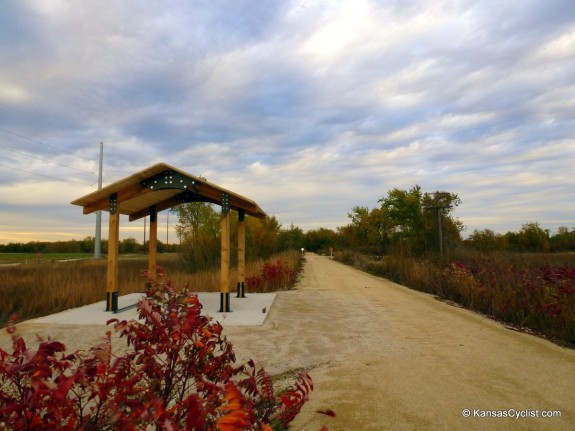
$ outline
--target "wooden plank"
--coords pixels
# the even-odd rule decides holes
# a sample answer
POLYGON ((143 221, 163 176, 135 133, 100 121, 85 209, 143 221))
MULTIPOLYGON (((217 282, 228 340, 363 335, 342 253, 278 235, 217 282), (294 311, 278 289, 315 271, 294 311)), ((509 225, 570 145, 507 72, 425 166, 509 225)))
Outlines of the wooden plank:
MULTIPOLYGON (((264 218, 266 215, 256 204, 250 201, 239 199, 237 195, 233 194, 229 194, 230 208, 237 211, 241 209, 244 210, 247 214, 257 218, 264 218)), ((203 184, 196 184, 196 185, 188 188, 188 190, 210 198, 219 204, 221 204, 222 199, 221 195, 222 195, 221 191, 207 186, 203 184)))
MULTIPOLYGON (((123 202, 134 198, 140 196, 144 195, 151 192, 151 190, 143 188, 140 184, 136 184, 124 189, 117 192, 117 200, 119 205, 123 202)), ((86 204, 83 208, 83 213, 88 214, 100 210, 107 210, 109 207, 109 197, 108 196, 90 204, 86 204)))
POLYGON ((157 266, 157 240, 158 222, 157 211, 156 207, 152 207, 149 209, 150 215, 149 240, 149 258, 148 267, 149 275, 152 280, 156 280, 157 272, 156 270, 157 266))
POLYGON ((118 291, 118 264, 119 242, 119 229, 120 215, 117 211, 115 214, 109 214, 109 227, 108 250, 108 255, 107 262, 108 266, 107 271, 107 310, 112 311, 112 294, 118 291))
POLYGON ((238 272, 238 287, 241 287, 244 282, 245 284, 245 256, 246 228, 245 217, 243 211, 239 211, 238 214, 238 272))
POLYGON ((221 293, 225 294, 229 292, 230 272, 230 211, 226 213, 222 212, 221 219, 221 268, 220 289, 221 293))

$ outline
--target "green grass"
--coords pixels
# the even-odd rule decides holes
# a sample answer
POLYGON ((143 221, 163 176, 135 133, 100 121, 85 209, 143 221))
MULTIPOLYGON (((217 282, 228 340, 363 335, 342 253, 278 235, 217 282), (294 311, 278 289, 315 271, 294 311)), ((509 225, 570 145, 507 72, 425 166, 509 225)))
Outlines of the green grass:
POLYGON ((72 259, 81 259, 94 257, 92 253, 17 253, 0 253, 0 264, 21 263, 19 264, 33 263, 48 262, 72 259))

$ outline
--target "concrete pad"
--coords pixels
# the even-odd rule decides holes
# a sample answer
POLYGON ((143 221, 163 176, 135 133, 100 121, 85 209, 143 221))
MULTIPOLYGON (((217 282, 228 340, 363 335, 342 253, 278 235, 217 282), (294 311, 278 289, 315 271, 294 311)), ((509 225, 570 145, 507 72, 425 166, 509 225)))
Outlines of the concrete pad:
MULTIPOLYGON (((198 293, 199 301, 203 305, 202 314, 210 317, 219 322, 224 326, 261 326, 270 310, 276 295, 275 293, 248 293, 246 298, 236 298, 234 294, 230 294, 230 307, 232 311, 227 313, 220 313, 220 293, 209 293, 198 293)), ((106 300, 96 303, 31 320, 32 323, 78 324, 84 324, 88 325, 99 324, 105 325, 109 319, 134 320, 138 318, 137 308, 133 307, 119 313, 105 312, 106 300)), ((122 308, 136 304, 143 294, 134 293, 118 297, 118 308, 122 308)))

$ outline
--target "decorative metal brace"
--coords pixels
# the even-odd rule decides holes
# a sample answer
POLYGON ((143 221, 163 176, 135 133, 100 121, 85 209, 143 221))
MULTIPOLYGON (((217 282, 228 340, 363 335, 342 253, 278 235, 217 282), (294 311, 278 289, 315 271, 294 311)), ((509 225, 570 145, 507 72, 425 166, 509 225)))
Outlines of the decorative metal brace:
POLYGON ((230 210, 230 203, 229 194, 224 192, 222 194, 222 199, 221 206, 222 214, 228 214, 230 210))
POLYGON ((115 215, 118 209, 117 194, 118 193, 114 193, 109 196, 109 211, 111 215, 115 215))
POLYGON ((204 199, 201 195, 189 191, 185 191, 175 196, 175 199, 181 202, 182 203, 186 203, 202 201, 204 199))
POLYGON ((174 171, 166 170, 148 179, 141 182, 142 187, 152 190, 177 189, 185 190, 187 187, 195 185, 195 181, 189 177, 174 171))

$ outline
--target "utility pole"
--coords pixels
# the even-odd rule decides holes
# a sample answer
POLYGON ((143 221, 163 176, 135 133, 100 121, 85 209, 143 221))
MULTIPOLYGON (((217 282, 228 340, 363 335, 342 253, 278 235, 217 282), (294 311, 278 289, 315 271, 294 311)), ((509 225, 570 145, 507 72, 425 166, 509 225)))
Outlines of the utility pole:
POLYGON ((442 219, 441 214, 442 210, 452 207, 449 205, 444 205, 446 204, 441 205, 440 198, 440 192, 435 192, 434 195, 435 205, 425 206, 424 209, 429 210, 434 210, 436 211, 438 226, 438 236, 440 256, 443 257, 444 255, 443 243, 442 224, 442 219))
MULTIPOLYGON (((96 227, 95 234, 94 257, 96 259, 101 259, 101 222, 102 212, 100 209, 96 214, 96 227)), ((103 159, 103 142, 100 143, 99 164, 98 187, 99 191, 102 187, 103 159)))
POLYGON ((169 242, 169 211, 167 214, 166 231, 166 247, 168 246, 169 242))

